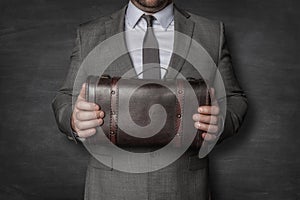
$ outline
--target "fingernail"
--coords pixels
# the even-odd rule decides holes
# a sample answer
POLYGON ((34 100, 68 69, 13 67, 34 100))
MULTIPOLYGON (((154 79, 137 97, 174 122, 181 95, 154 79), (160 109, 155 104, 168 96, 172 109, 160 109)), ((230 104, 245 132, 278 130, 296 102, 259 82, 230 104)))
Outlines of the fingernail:
POLYGON ((198 118, 198 117, 195 113, 192 118, 193 118, 194 121, 199 121, 198 118))
POLYGON ((199 129, 202 125, 199 121, 198 126, 199 129))
POLYGON ((203 108, 201 106, 199 109, 199 112, 203 112, 203 108))

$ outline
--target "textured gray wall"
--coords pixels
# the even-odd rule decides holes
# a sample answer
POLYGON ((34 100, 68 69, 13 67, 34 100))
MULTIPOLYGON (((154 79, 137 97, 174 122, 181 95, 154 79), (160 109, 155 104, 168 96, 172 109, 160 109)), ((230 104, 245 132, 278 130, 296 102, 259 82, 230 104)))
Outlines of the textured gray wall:
MULTIPOLYGON (((17 0, 0 0, 0 123, 0 199, 82 199, 85 172, 88 154, 83 147, 68 141, 57 129, 51 108, 51 101, 66 75, 69 59, 75 36, 75 29, 77 25, 90 19, 108 14, 126 4, 125 0, 17 0)), ((258 199, 285 200, 293 200, 300 199, 300 171, 299 148, 300 144, 299 129, 300 120, 299 107, 300 98, 299 91, 300 68, 299 63, 299 30, 300 8, 297 0, 225 0, 193 0, 181 1, 177 0, 177 5, 197 14, 224 21, 226 25, 227 36, 237 76, 249 99, 250 108, 245 122, 239 134, 217 146, 211 155, 211 182, 215 196, 222 200, 258 199)))

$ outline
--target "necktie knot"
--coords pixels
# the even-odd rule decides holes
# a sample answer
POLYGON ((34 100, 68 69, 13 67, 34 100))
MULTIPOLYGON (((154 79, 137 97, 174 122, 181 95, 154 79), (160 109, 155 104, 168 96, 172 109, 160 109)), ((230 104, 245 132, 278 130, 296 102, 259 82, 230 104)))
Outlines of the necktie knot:
POLYGON ((151 15, 145 15, 145 14, 141 17, 145 19, 147 23, 147 27, 152 27, 153 26, 153 22, 155 19, 155 17, 151 15))

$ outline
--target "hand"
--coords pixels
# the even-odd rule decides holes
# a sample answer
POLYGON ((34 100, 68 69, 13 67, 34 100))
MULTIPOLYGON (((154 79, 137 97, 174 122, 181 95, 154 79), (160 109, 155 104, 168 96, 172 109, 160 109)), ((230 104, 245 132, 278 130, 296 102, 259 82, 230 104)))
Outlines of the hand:
POLYGON ((195 121, 194 126, 198 129, 204 131, 202 134, 202 137, 204 140, 211 141, 215 140, 217 138, 216 134, 218 133, 219 128, 218 124, 219 120, 219 115, 220 109, 218 104, 216 100, 215 99, 214 93, 214 89, 211 89, 211 96, 212 102, 214 102, 212 106, 202 106, 198 107, 198 113, 193 115, 193 120, 195 121))
POLYGON ((89 137, 95 134, 96 132, 96 127, 102 125, 103 123, 103 118, 105 114, 101 109, 100 111, 100 106, 94 103, 87 102, 85 99, 85 84, 83 84, 79 95, 75 104, 71 119, 71 125, 73 130, 77 133, 78 137, 85 138, 89 137))

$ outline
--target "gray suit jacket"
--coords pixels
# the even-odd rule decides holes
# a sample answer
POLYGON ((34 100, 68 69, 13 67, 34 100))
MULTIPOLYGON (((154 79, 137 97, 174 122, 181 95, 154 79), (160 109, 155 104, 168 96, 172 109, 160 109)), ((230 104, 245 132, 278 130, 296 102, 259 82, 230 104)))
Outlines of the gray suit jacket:
MULTIPOLYGON (((164 200, 169 199, 196 199, 200 200, 209 199, 208 172, 208 158, 199 159, 196 152, 188 151, 175 162, 167 167, 157 171, 149 173, 137 174, 131 174, 117 171, 98 162, 92 157, 87 171, 85 193, 85 199, 107 199, 111 200, 118 199, 151 199, 156 200, 160 199, 164 200)), ((235 134, 238 130, 242 122, 247 109, 247 100, 244 93, 238 83, 233 71, 229 52, 227 48, 224 33, 224 27, 223 23, 214 21, 182 11, 175 6, 174 11, 174 16, 175 30, 189 36, 202 45, 212 58, 221 73, 225 86, 227 98, 227 111, 224 130, 219 141, 235 134)), ((75 140, 70 125, 70 119, 72 112, 72 93, 74 81, 78 70, 83 60, 93 48, 106 39, 124 30, 124 19, 126 7, 109 16, 100 18, 78 26, 76 44, 72 54, 70 68, 64 84, 59 91, 52 103, 53 108, 59 129, 71 139, 75 140)), ((133 66, 128 54, 123 56, 107 69, 105 73, 115 76, 121 76, 129 69, 123 66, 133 66)), ((169 65, 186 76, 194 77, 197 73, 191 68, 190 64, 180 57, 173 54, 169 65)), ((189 46, 180 46, 175 35, 174 48, 183 48, 186 53, 188 53, 189 46)))

